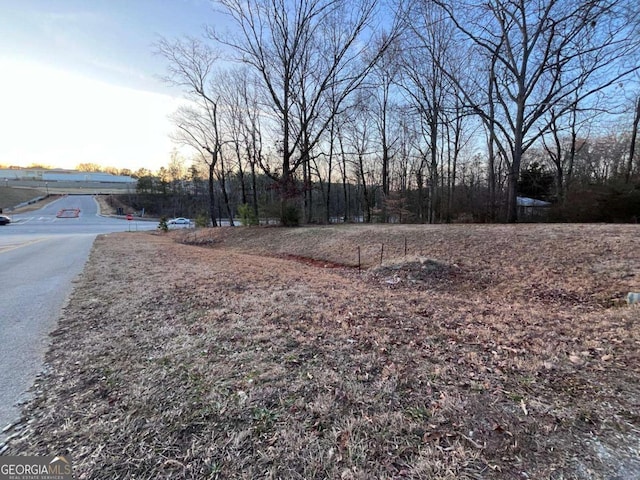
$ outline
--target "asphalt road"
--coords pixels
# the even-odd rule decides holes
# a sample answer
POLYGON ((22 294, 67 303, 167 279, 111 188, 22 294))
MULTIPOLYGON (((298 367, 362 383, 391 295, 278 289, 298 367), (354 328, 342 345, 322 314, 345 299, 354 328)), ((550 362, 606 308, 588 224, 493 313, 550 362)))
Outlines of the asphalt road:
MULTIPOLYGON (((10 225, 0 226, 0 429, 18 419, 20 412, 18 404, 27 399, 27 392, 41 368, 45 352, 50 341, 48 334, 55 328, 63 306, 72 290, 72 282, 83 269, 96 236, 102 233, 155 229, 158 225, 154 222, 132 221, 103 217, 99 215, 97 203, 91 195, 64 197, 36 211, 11 216, 13 221, 10 225), (56 218, 57 213, 63 209, 80 209, 79 217, 75 218, 56 218)), ((0 441, 6 435, 0 434, 0 441)))

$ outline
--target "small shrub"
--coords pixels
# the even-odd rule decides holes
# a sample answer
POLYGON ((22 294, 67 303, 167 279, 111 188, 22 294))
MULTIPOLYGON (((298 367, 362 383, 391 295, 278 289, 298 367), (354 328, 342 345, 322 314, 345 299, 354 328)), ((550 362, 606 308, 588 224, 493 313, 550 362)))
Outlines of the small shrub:
POLYGON ((281 222, 283 226, 288 227, 298 226, 300 223, 300 212, 299 208, 295 205, 285 205, 282 210, 281 218, 281 222))
POLYGON ((196 216, 195 221, 196 228, 197 227, 202 228, 209 226, 210 220, 209 216, 207 212, 201 212, 196 216))
POLYGON ((163 216, 163 217, 160 218, 160 223, 159 221, 158 229, 162 232, 168 232, 169 228, 168 229, 167 218, 163 216))
POLYGON ((250 205, 245 203, 246 204, 241 204, 238 208, 238 214, 240 218, 242 225, 247 226, 254 225, 258 225, 259 220, 253 209, 250 205))

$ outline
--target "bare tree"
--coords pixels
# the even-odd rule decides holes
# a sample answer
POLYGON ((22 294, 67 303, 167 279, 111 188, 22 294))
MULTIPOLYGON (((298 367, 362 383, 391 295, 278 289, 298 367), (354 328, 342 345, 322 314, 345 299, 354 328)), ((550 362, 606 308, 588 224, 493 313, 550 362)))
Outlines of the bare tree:
MULTIPOLYGON (((326 166, 327 174, 326 183, 326 193, 322 190, 324 196, 325 214, 324 219, 326 223, 331 223, 331 200, 332 176, 335 162, 337 146, 340 142, 339 134, 342 120, 341 115, 332 115, 327 134, 327 151, 326 155, 327 159, 326 166)), ((332 111, 336 111, 338 107, 337 105, 338 95, 333 88, 328 93, 328 104, 332 111)), ((347 195, 345 190, 343 191, 345 204, 345 213, 344 218, 346 222, 347 215, 347 195)))
POLYGON ((171 42, 165 39, 160 40, 156 46, 157 52, 168 61, 168 73, 165 79, 168 83, 185 88, 187 96, 194 99, 194 107, 182 107, 173 115, 177 130, 174 140, 197 149, 207 166, 209 182, 208 188, 209 194, 209 213, 213 227, 217 226, 215 207, 214 185, 215 177, 215 170, 220 152, 220 143, 211 129, 207 119, 217 119, 215 103, 209 98, 207 91, 214 66, 219 59, 217 53, 201 42, 191 37, 182 41, 171 42), (208 156, 203 153, 207 152, 208 156))
POLYGON ((604 112, 594 109, 582 109, 576 102, 570 110, 565 110, 559 115, 556 108, 551 108, 548 113, 549 119, 547 123, 549 130, 548 134, 542 137, 542 143, 548 159, 551 163, 555 172, 556 195, 559 202, 564 203, 572 178, 576 156, 587 143, 578 141, 579 136, 585 137, 584 131, 581 136, 581 131, 588 128, 595 118, 604 112))
POLYGON ((255 220, 259 218, 257 183, 257 169, 262 160, 261 108, 256 87, 256 81, 249 69, 245 67, 230 69, 220 77, 217 88, 220 93, 225 113, 222 117, 224 128, 228 136, 228 141, 236 161, 235 165, 240 182, 242 204, 250 204, 255 220), (249 176, 249 185, 246 181, 247 172, 249 176))
POLYGON ((218 88, 220 96, 219 100, 224 113, 221 117, 221 123, 228 139, 226 143, 228 148, 231 152, 229 156, 235 158, 235 162, 231 164, 231 170, 236 172, 240 181, 241 203, 247 205, 247 187, 245 179, 245 170, 247 162, 245 155, 246 151, 245 147, 247 139, 245 112, 244 106, 246 101, 243 97, 246 93, 246 72, 241 69, 222 71, 220 78, 226 80, 219 82, 218 88))
MULTIPOLYGON (((456 93, 452 88, 452 83, 445 73, 457 79, 453 59, 453 27, 443 20, 443 12, 430 4, 416 2, 403 14, 407 33, 405 40, 407 46, 402 70, 403 76, 401 83, 414 109, 418 114, 419 123, 425 143, 421 148, 421 164, 428 167, 429 208, 427 220, 433 224, 436 220, 436 211, 439 200, 439 187, 444 178, 440 178, 441 169, 438 168, 443 155, 441 138, 446 134, 446 124, 448 120, 446 113, 448 99, 456 97, 456 93)), ((420 185, 425 179, 420 178, 420 185)))
MULTIPOLYGON (((398 37, 391 43, 381 56, 372 73, 372 82, 375 86, 371 89, 373 96, 373 112, 380 146, 381 168, 382 214, 382 221, 388 221, 387 208, 387 203, 390 194, 391 178, 391 172, 394 146, 399 141, 399 122, 393 120, 393 115, 399 96, 395 91, 400 72, 400 56, 401 48, 398 37)), ((385 42, 384 38, 379 41, 385 42)))
POLYGON ((477 91, 486 91, 481 83, 465 91, 466 99, 477 114, 496 128, 495 142, 499 149, 508 154, 509 169, 507 222, 517 221, 517 185, 523 153, 551 128, 545 121, 545 115, 552 107, 561 110, 570 108, 577 92, 579 101, 607 88, 640 68, 634 57, 638 52, 638 10, 632 0, 614 0, 570 2, 561 0, 495 0, 482 4, 474 2, 460 1, 453 3, 442 0, 435 0, 465 39, 470 41, 487 61, 495 61, 492 98, 487 102, 478 101, 477 91), (487 109, 493 104, 496 109, 494 120, 487 109))
MULTIPOLYGON (((103 168, 101 165, 94 163, 87 162, 85 163, 81 163, 76 166, 75 169, 80 172, 101 172, 103 168)), ((32 168, 48 168, 50 167, 32 166, 34 167, 29 167, 32 168)))
POLYGON ((170 42, 164 38, 157 43, 157 50, 168 62, 168 75, 164 78, 168 83, 185 88, 187 99, 191 101, 191 106, 180 108, 173 117, 178 131, 175 140, 198 149, 208 167, 209 175, 210 215, 213 227, 217 225, 215 213, 214 185, 216 173, 220 182, 227 214, 232 227, 234 223, 226 187, 226 171, 222 149, 223 143, 219 114, 219 99, 213 88, 217 83, 215 76, 215 68, 220 56, 209 46, 200 40, 191 38, 170 42))
POLYGON ((295 2, 288 0, 220 0, 219 4, 238 28, 239 35, 222 34, 210 28, 211 37, 232 49, 237 59, 253 67, 261 79, 268 104, 280 132, 281 162, 276 172, 266 168, 265 173, 278 182, 281 195, 281 221, 288 224, 287 212, 296 207, 292 200, 298 193, 295 183, 295 174, 299 167, 307 162, 312 149, 316 147, 331 122, 331 117, 324 108, 327 92, 332 89, 338 92, 338 105, 348 97, 361 83, 377 59, 377 55, 367 55, 368 61, 363 61, 376 12, 377 0, 299 0, 295 2))
POLYGON ((176 132, 172 136, 174 141, 183 145, 191 146, 196 149, 202 162, 206 165, 208 176, 209 212, 212 226, 217 227, 215 200, 215 175, 220 153, 221 144, 215 140, 211 133, 209 126, 204 120, 200 112, 191 108, 183 107, 174 113, 172 119, 176 126, 176 132))
POLYGON ((342 129, 341 144, 347 163, 344 167, 347 171, 347 165, 352 169, 357 183, 357 188, 360 198, 361 209, 363 222, 370 223, 372 219, 372 215, 375 202, 375 186, 376 182, 375 170, 372 160, 372 155, 374 151, 373 140, 376 127, 370 109, 371 98, 362 92, 354 102, 354 105, 344 123, 342 129))
POLYGON ((342 194, 344 206, 343 219, 345 223, 350 222, 352 219, 350 204, 350 185, 348 167, 347 163, 348 159, 345 143, 345 136, 340 128, 336 133, 336 138, 338 143, 340 159, 338 166, 341 176, 342 190, 342 194))
POLYGON ((633 164, 635 156, 635 152, 638 130, 640 122, 640 94, 636 101, 635 111, 631 134, 628 158, 625 175, 625 182, 628 183, 630 182, 631 176, 633 169, 633 164))
POLYGON ((449 101, 444 113, 444 120, 443 124, 445 131, 443 142, 446 147, 446 169, 443 161, 441 169, 442 173, 441 176, 444 190, 444 180, 446 176, 446 202, 443 202, 445 210, 444 218, 447 222, 451 221, 456 188, 456 183, 458 179, 458 168, 461 161, 462 150, 469 145, 477 127, 470 124, 468 115, 466 114, 463 102, 458 91, 452 90, 449 96, 449 101))
POLYGON ((217 88, 220 92, 224 113, 222 120, 228 138, 227 144, 235 160, 234 170, 237 174, 240 184, 241 204, 250 205, 254 220, 258 222, 259 216, 257 182, 257 167, 261 164, 262 136, 260 124, 262 115, 255 86, 255 80, 247 67, 230 69, 221 76, 217 88))

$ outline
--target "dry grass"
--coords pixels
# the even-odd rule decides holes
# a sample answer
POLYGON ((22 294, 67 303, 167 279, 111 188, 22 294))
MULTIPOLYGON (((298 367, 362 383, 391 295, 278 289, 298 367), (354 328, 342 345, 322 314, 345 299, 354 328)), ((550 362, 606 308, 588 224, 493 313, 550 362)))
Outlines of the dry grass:
POLYGON ((54 334, 46 370, 35 387, 36 396, 25 410, 25 423, 6 454, 71 454, 79 478, 323 478, 506 479, 639 478, 640 394, 638 387, 639 308, 621 302, 627 291, 640 290, 637 226, 536 226, 354 226, 292 229, 244 228, 158 234, 116 234, 98 238, 88 264, 54 334), (357 246, 361 250, 362 274, 357 268, 357 246))
POLYGON ((0 207, 6 211, 11 208, 12 208, 21 203, 30 201, 34 199, 45 195, 45 191, 29 188, 22 188, 6 187, 0 178, 0 207))
POLYGON ((116 215, 116 208, 113 207, 108 200, 109 200, 110 195, 97 195, 93 198, 95 198, 99 206, 99 210, 102 215, 116 215))

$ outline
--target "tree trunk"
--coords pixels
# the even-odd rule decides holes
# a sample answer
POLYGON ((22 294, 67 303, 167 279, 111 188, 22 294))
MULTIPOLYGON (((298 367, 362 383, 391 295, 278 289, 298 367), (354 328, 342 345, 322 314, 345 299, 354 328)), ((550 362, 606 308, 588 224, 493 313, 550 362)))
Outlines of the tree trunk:
POLYGON ((418 191, 418 216, 421 223, 425 223, 424 200, 424 184, 422 170, 416 171, 416 180, 418 191))
POLYGON ((220 162, 221 172, 219 177, 223 196, 225 207, 226 212, 229 219, 230 226, 234 226, 233 214, 232 214, 230 206, 229 199, 226 186, 226 174, 224 166, 224 158, 222 154, 220 154, 220 162))
POLYGON ((244 170, 242 166, 242 161, 239 143, 236 143, 235 149, 236 153, 236 157, 238 164, 238 174, 240 182, 241 188, 241 204, 247 204, 247 197, 245 181, 245 174, 244 170))
POLYGON ((326 207, 326 215, 325 219, 327 224, 331 223, 331 191, 332 173, 334 150, 335 122, 332 118, 330 129, 329 149, 328 160, 328 173, 327 184, 326 207))
POLYGON ((518 218, 517 201, 517 187, 519 176, 523 150, 524 119, 525 101, 523 93, 524 91, 524 85, 520 85, 519 88, 520 93, 517 100, 517 108, 514 133, 514 138, 511 163, 509 166, 508 187, 507 206, 507 223, 517 223, 518 218))
POLYGON ((250 165, 251 171, 251 179, 252 201, 252 206, 255 217, 259 224, 259 217, 258 198, 257 185, 256 168, 256 164, 253 160, 250 165))
POLYGON ((518 218, 517 205, 517 186, 519 173, 516 173, 515 169, 512 167, 509 172, 508 177, 507 194, 507 223, 517 223, 518 218))
POLYGON ((573 171, 575 159, 577 152, 577 130, 576 126, 577 122, 577 109, 574 109, 571 117, 571 128, 569 156, 566 162, 565 175, 563 182, 563 202, 565 198, 570 188, 573 176, 573 171))
POLYGON ((347 172, 346 155, 342 138, 339 134, 338 136, 340 147, 340 151, 342 162, 342 180, 344 203, 344 215, 343 219, 346 224, 350 219, 350 210, 348 190, 347 172))
POLYGON ((438 183, 438 169, 437 144, 438 128, 437 121, 435 117, 430 126, 431 156, 430 163, 429 201, 429 223, 436 223, 436 218, 438 183))
POLYGON ((383 116, 382 139, 382 185, 383 197, 382 220, 384 223, 388 223, 387 204, 390 190, 389 173, 389 148, 387 143, 386 126, 386 111, 383 116))
POLYGON ((495 145, 496 139, 495 128, 495 110, 494 99, 495 69, 496 57, 493 55, 489 77, 488 91, 489 115, 488 123, 489 125, 488 159, 489 209, 489 218, 491 222, 496 221, 496 178, 495 145))
POLYGON ((281 225, 287 227, 298 226, 300 222, 300 211, 297 199, 299 198, 293 175, 289 171, 287 174, 282 176, 279 182, 280 194, 280 205, 281 209, 280 214, 280 221, 281 225))
POLYGON ((307 180, 304 185, 305 198, 308 198, 306 216, 305 223, 310 223, 313 219, 313 186, 311 166, 311 162, 310 153, 307 153, 305 162, 307 171, 307 180))
POLYGON ((328 172, 327 185, 326 208, 326 219, 327 223, 331 223, 331 183, 332 181, 331 174, 333 159, 333 149, 329 155, 328 172))
POLYGON ((252 205, 255 217, 259 224, 259 217, 258 196, 257 183, 256 166, 260 160, 261 156, 261 148, 258 147, 257 130, 254 120, 252 122, 251 129, 251 145, 247 147, 247 155, 250 161, 251 177, 252 201, 252 205))
POLYGON ((635 152, 635 148, 638 130, 640 122, 640 95, 637 101, 635 114, 631 136, 629 154, 628 162, 626 170, 625 180, 626 184, 630 182, 631 176, 633 169, 633 163, 635 152))
POLYGON ((209 202, 209 208, 210 218, 212 223, 212 227, 216 227, 217 225, 215 206, 214 186, 215 178, 215 160, 213 160, 208 166, 209 179, 208 180, 209 202))
POLYGON ((363 190, 363 201, 365 209, 364 208, 365 222, 367 223, 371 223, 371 209, 368 189, 367 188, 365 175, 364 168, 364 160, 360 154, 359 159, 359 167, 363 190))

